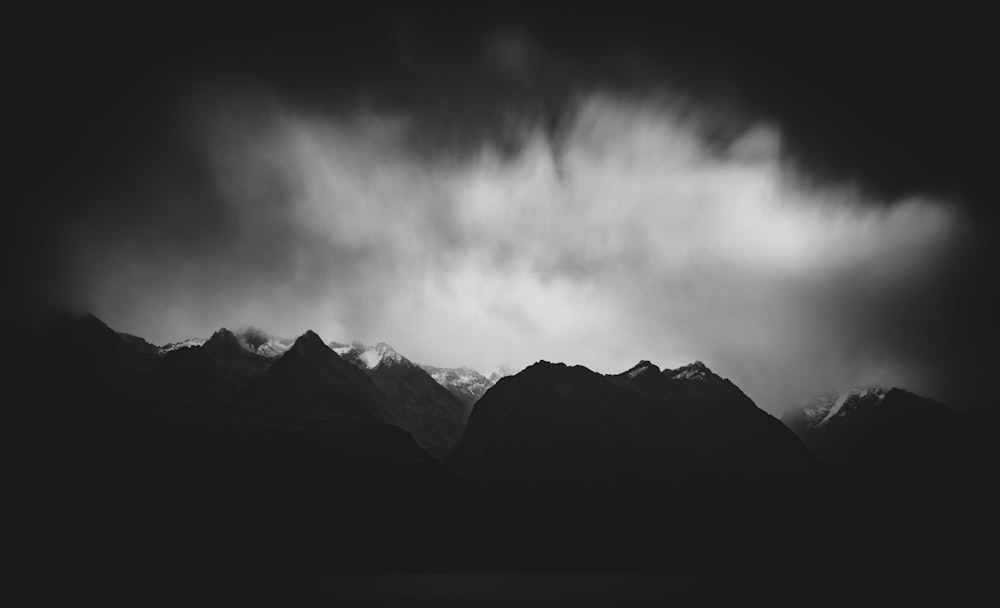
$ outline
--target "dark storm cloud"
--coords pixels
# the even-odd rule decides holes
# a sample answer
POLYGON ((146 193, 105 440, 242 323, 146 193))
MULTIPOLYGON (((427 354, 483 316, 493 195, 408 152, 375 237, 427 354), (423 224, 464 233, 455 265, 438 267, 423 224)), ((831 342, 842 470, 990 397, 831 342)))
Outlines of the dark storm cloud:
POLYGON ((983 336, 996 303, 990 281, 996 229, 989 160, 996 140, 993 99, 985 86, 989 42, 968 24, 933 15, 825 15, 788 24, 765 15, 704 19, 636 10, 529 13, 515 9, 456 11, 385 6, 321 16, 169 15, 117 29, 93 14, 52 27, 24 27, 28 59, 15 72, 21 94, 11 146, 19 151, 12 198, 18 232, 4 261, 15 286, 11 310, 34 309, 39 301, 90 308, 118 327, 161 341, 205 333, 223 324, 253 323, 287 335, 313 326, 330 339, 383 339, 431 363, 491 366, 557 357, 612 372, 647 357, 669 366, 698 356, 733 378, 769 410, 811 391, 863 381, 901 383, 948 401, 974 405, 994 358, 983 336))

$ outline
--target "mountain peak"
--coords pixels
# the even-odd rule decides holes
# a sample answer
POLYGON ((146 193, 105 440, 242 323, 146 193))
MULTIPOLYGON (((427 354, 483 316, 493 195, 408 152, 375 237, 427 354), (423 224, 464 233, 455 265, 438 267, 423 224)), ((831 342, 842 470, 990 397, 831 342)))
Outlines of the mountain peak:
POLYGON ((353 362, 358 366, 370 370, 382 365, 404 364, 413 365, 410 361, 401 355, 391 346, 385 342, 379 342, 374 346, 369 346, 359 341, 353 341, 349 345, 333 341, 326 345, 339 355, 353 362))
POLYGON ((231 339, 235 339, 236 337, 234 333, 228 329, 223 327, 214 332, 210 338, 211 340, 216 338, 226 340, 231 339))
POLYGON ((399 356, 397 352, 391 346, 384 342, 378 342, 375 347, 376 352, 387 356, 391 355, 395 355, 399 356))
POLYGON ((838 419, 845 419, 853 412, 862 410, 880 403, 888 393, 882 387, 876 384, 856 386, 846 392, 828 391, 818 395, 794 409, 795 414, 786 414, 783 418, 793 429, 808 430, 823 427, 833 420, 838 419))
POLYGON ((715 374, 702 362, 698 360, 691 363, 672 370, 666 369, 662 372, 672 379, 677 380, 698 380, 703 381, 715 374))
POLYGON ((172 342, 159 347, 157 350, 161 356, 173 351, 187 348, 203 346, 207 341, 205 338, 189 338, 176 342, 172 342))
POLYGON ((631 380, 640 375, 648 372, 651 370, 658 374, 661 370, 654 364, 647 360, 641 360, 634 366, 625 372, 631 380))
POLYGON ((233 332, 228 329, 223 327, 214 332, 211 337, 202 344, 202 347, 215 352, 231 352, 239 350, 250 351, 236 336, 233 332))
POLYGON ((310 329, 304 332, 301 337, 305 337, 310 340, 321 340, 317 333, 310 329))
POLYGON ((882 387, 876 384, 855 386, 849 391, 838 396, 823 418, 816 422, 814 426, 821 426, 826 424, 831 420, 839 416, 844 416, 866 405, 877 405, 883 400, 886 394, 882 387))
POLYGON ((317 344, 320 346, 325 346, 318 334, 317 334, 312 330, 307 330, 295 340, 291 348, 293 349, 310 348, 315 348, 317 344))

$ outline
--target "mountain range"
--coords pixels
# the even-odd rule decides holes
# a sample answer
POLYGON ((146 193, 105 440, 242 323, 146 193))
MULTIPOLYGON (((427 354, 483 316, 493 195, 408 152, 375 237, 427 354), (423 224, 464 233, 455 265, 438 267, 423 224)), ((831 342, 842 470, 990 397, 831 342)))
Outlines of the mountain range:
POLYGON ((90 560, 87 547, 99 546, 111 555, 142 555, 211 569, 223 559, 228 568, 275 571, 320 565, 342 568, 535 569, 635 568, 743 563, 766 554, 778 564, 803 556, 850 556, 875 537, 892 544, 891 553, 897 561, 950 555, 972 542, 992 503, 981 489, 988 470, 981 435, 970 435, 962 414, 907 391, 872 387, 818 397, 779 420, 761 409, 733 383, 699 362, 667 370, 645 360, 618 374, 601 374, 578 365, 542 361, 494 381, 467 368, 448 369, 417 365, 387 344, 327 342, 310 330, 294 340, 277 339, 259 330, 219 330, 208 338, 158 347, 135 335, 117 333, 94 316, 62 316, 41 327, 8 332, 20 350, 11 371, 14 428, 21 428, 33 516, 44 518, 47 544, 61 546, 60 559, 90 560))

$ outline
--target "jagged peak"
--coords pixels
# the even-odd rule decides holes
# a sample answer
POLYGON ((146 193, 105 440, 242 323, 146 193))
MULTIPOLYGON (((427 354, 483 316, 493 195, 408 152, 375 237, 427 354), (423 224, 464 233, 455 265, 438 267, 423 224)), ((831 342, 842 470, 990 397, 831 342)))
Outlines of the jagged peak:
POLYGON ((208 340, 201 345, 209 350, 216 349, 226 349, 230 350, 237 349, 249 352, 254 352, 229 329, 224 327, 215 331, 208 340))
POLYGON ((339 355, 349 358, 358 366, 371 370, 381 365, 404 364, 413 365, 409 360, 401 355, 388 343, 381 341, 372 346, 367 345, 356 340, 348 344, 332 341, 327 346, 339 355))
POLYGON ((654 364, 647 360, 641 360, 635 365, 623 373, 627 374, 630 379, 634 379, 638 376, 651 370, 659 374, 660 369, 654 364))
POLYGON ((553 362, 546 360, 538 360, 533 364, 528 367, 531 368, 538 367, 555 366, 564 365, 564 364, 553 362))
POLYGON ((380 365, 405 364, 410 364, 409 360, 400 354, 390 345, 385 342, 378 342, 373 349, 379 360, 373 367, 380 365))
POLYGON ((664 369, 663 373, 672 379, 679 380, 705 380, 710 377, 715 375, 709 367, 699 360, 697 360, 689 364, 673 369, 664 369))
POLYGON ((224 327, 222 327, 215 331, 210 338, 211 339, 217 337, 221 339, 235 339, 236 337, 234 333, 230 330, 224 327))
POLYGON ((856 386, 849 391, 848 395, 862 397, 871 395, 879 398, 884 397, 887 392, 883 387, 878 384, 874 383, 872 384, 856 386))
POLYGON ((199 347, 205 344, 207 340, 203 338, 190 338, 183 340, 169 343, 162 346, 158 347, 158 351, 161 355, 165 355, 176 350, 179 350, 194 347, 199 347))
POLYGON ((311 330, 307 330, 297 338, 293 344, 292 349, 307 347, 313 347, 317 344, 325 346, 318 334, 311 330))
POLYGON ((839 394, 833 404, 820 421, 816 422, 815 426, 821 426, 827 423, 834 418, 840 415, 845 415, 854 409, 862 402, 873 402, 876 404, 881 403, 887 393, 879 384, 870 384, 868 385, 858 385, 846 392, 839 394))
POLYGON ((392 354, 398 355, 398 352, 391 346, 385 342, 380 341, 374 347, 377 352, 382 353, 387 355, 392 354))
POLYGON ((552 362, 545 360, 539 360, 536 362, 526 367, 524 371, 532 370, 535 371, 549 369, 569 368, 566 364, 561 362, 552 362))

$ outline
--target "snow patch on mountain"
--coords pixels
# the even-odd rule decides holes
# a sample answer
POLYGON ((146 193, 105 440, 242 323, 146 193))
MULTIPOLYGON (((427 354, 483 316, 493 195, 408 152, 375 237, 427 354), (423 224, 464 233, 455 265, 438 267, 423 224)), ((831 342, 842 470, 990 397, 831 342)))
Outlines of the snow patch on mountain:
POLYGON ((693 380, 704 381, 712 374, 711 370, 704 364, 700 361, 696 361, 692 363, 673 370, 664 370, 664 373, 670 378, 676 380, 693 380))
POLYGON ((873 385, 862 387, 856 387, 850 391, 838 397, 836 401, 823 418, 816 422, 814 426, 822 426, 838 416, 848 415, 852 411, 856 409, 862 402, 874 405, 880 404, 885 395, 885 391, 879 386, 873 385))
POLYGON ((385 342, 380 342, 374 346, 369 346, 356 341, 349 344, 334 342, 327 343, 329 347, 340 356, 362 368, 372 370, 380 366, 399 365, 414 365, 409 360, 401 355, 385 342))
POLYGON ((481 397, 489 388, 493 386, 494 382, 477 371, 468 367, 452 368, 442 368, 421 364, 420 367, 425 371, 439 384, 468 403, 473 403, 481 397))
POLYGON ((200 347, 208 340, 204 338, 189 338, 187 339, 166 344, 157 348, 157 353, 161 356, 173 351, 185 348, 200 347))
MULTIPOLYGON (((232 334, 243 348, 249 351, 271 359, 279 357, 289 350, 294 345, 294 340, 272 336, 256 328, 248 327, 235 332, 228 332, 228 330, 220 330, 232 334)), ((157 352, 161 356, 178 349, 203 346, 209 339, 203 338, 189 338, 178 342, 171 343, 158 347, 157 352)))
POLYGON ((652 370, 658 371, 660 369, 647 360, 643 360, 626 372, 629 379, 634 379, 639 376, 652 370))
POLYGON ((354 346, 350 344, 344 344, 333 341, 327 344, 334 352, 343 357, 349 353, 353 350, 354 346))
POLYGON ((290 340, 277 338, 274 338, 259 346, 256 352, 268 358, 275 358, 281 356, 291 348, 294 343, 294 340, 290 340))

